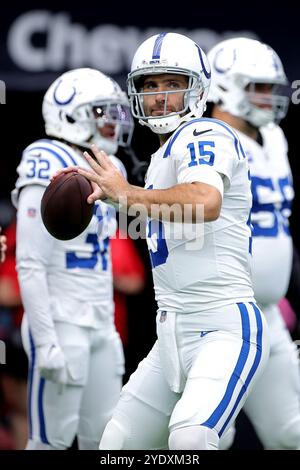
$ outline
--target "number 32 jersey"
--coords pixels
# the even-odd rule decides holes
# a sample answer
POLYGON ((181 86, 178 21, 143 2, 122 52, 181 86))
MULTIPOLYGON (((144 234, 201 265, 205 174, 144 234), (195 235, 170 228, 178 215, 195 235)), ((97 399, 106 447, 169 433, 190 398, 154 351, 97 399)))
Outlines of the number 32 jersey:
POLYGON ((253 282, 255 297, 260 304, 265 305, 276 303, 285 295, 288 285, 291 271, 292 257, 292 240, 290 236, 288 219, 291 213, 291 205, 294 195, 291 172, 287 155, 287 145, 285 137, 279 126, 273 124, 260 128, 262 139, 262 145, 255 141, 244 134, 238 132, 239 137, 249 161, 252 185, 253 203, 251 218, 253 229, 253 282))
POLYGON ((165 189, 182 183, 202 182, 216 186, 223 195, 221 213, 216 221, 197 224, 175 224, 149 219, 147 239, 153 271, 154 286, 158 307, 184 313, 205 311, 238 302, 247 302, 253 300, 250 263, 251 255, 251 240, 250 211, 252 203, 248 162, 236 133, 227 124, 214 119, 201 118, 190 120, 177 129, 166 143, 153 155, 146 177, 146 189, 165 189))
MULTIPOLYGON (((43 139, 33 143, 24 150, 21 161, 17 170, 19 176, 11 198, 18 209, 18 231, 17 258, 18 268, 31 269, 46 271, 51 313, 55 320, 65 321, 86 326, 97 327, 101 319, 96 317, 103 311, 103 315, 113 314, 112 270, 110 257, 109 236, 114 234, 116 227, 115 213, 113 208, 99 201, 95 204, 93 217, 87 228, 78 236, 72 240, 64 241, 57 240, 49 234, 43 224, 40 213, 40 201, 43 191, 33 193, 37 187, 46 188, 49 183, 51 177, 57 170, 76 165, 88 167, 87 163, 79 151, 59 141, 47 139, 43 139), (22 188, 24 192, 24 199, 28 201, 25 208, 21 191, 21 203, 18 198, 22 188), (103 307, 95 310, 93 303, 103 307), (25 198, 26 190, 29 195, 25 198)), ((122 172, 126 174, 124 166, 117 158, 112 156, 112 161, 122 172)))

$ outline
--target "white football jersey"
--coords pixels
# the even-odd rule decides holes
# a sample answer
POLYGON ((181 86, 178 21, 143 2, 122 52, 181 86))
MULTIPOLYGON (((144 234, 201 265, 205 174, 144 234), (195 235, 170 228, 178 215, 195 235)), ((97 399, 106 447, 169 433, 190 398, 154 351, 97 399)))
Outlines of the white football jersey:
MULTIPOLYGON (((42 223, 40 213, 40 207, 26 207, 18 217, 29 218, 40 218, 40 224, 35 225, 45 238, 37 236, 34 242, 23 236, 19 228, 17 250, 17 267, 28 269, 38 266, 42 256, 47 275, 47 282, 53 319, 81 325, 97 327, 98 320, 93 309, 93 303, 103 304, 103 312, 113 314, 113 288, 109 241, 109 237, 114 234, 116 227, 115 211, 111 206, 99 201, 94 205, 94 214, 87 228, 76 238, 66 241, 57 240, 48 233, 42 223), (81 302, 80 312, 77 302, 81 302)), ((24 150, 21 161, 17 169, 19 175, 12 198, 17 208, 19 191, 23 188, 40 186, 47 187, 50 178, 57 170, 74 165, 89 167, 81 152, 59 141, 47 139, 42 139, 31 144, 24 150)), ((122 163, 116 157, 111 156, 112 161, 126 177, 126 171, 122 163)))
POLYGON ((260 129, 263 141, 262 145, 239 131, 239 137, 249 161, 252 184, 253 205, 251 215, 251 220, 253 227, 253 285, 256 300, 263 305, 277 303, 286 293, 290 277, 292 260, 292 240, 290 236, 288 219, 291 213, 291 205, 294 195, 291 172, 287 155, 287 144, 283 132, 279 126, 272 124, 260 129))
POLYGON ((182 224, 174 224, 153 220, 149 220, 147 239, 153 270, 154 285, 157 303, 160 309, 169 309, 180 312, 197 312, 220 307, 237 302, 247 302, 253 299, 250 264, 251 254, 251 242, 250 211, 252 203, 248 163, 236 133, 226 124, 215 119, 200 118, 189 121, 176 130, 165 144, 153 155, 146 177, 146 189, 165 189, 181 183, 202 182, 215 185, 216 175, 224 188, 223 200, 220 216, 216 221, 200 224, 203 233, 196 233, 191 224, 184 232, 182 224))

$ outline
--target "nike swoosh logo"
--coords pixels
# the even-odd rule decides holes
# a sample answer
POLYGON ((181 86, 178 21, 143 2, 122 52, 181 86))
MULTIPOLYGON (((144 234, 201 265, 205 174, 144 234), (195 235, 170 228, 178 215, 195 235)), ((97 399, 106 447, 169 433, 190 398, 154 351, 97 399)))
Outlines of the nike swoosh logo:
POLYGON ((196 128, 195 130, 194 128, 193 135, 196 137, 202 134, 206 133, 210 131, 212 131, 212 129, 210 129, 202 131, 197 132, 196 128))
POLYGON ((217 330, 211 330, 209 331, 201 331, 200 333, 200 337, 203 337, 207 334, 212 332, 219 331, 217 330))

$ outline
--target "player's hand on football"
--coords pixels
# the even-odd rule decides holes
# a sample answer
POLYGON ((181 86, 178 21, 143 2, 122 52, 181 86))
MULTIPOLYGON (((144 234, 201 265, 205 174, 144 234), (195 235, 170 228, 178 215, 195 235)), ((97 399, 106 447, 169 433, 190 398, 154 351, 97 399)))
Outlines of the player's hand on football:
POLYGON ((77 171, 78 167, 79 166, 72 166, 64 168, 58 170, 51 176, 50 180, 51 182, 53 181, 62 174, 66 174, 70 172, 77 171))
MULTIPOLYGON (((0 235, 0 261, 1 263, 4 262, 7 248, 7 241, 6 236, 2 235, 0 235)), ((1 231, 2 230, 0 226, 0 233, 1 231)))
MULTIPOLYGON (((84 155, 92 170, 93 171, 88 171, 79 167, 77 171, 91 181, 94 191, 88 198, 88 202, 92 203, 99 199, 99 191, 96 186, 102 190, 101 195, 103 195, 107 198, 115 202, 119 202, 122 198, 126 198, 126 194, 130 189, 130 184, 129 184, 104 151, 100 151, 94 144, 90 147, 95 158, 93 158, 88 152, 84 152, 84 155)), ((101 199, 105 199, 102 196, 101 199)))
POLYGON ((50 344, 46 344, 37 348, 37 362, 40 373, 42 377, 48 380, 58 383, 63 384, 67 383, 67 379, 68 375, 67 370, 67 366, 64 354, 59 345, 51 343, 50 344))
MULTIPOLYGON (((90 179, 93 191, 89 197, 88 202, 92 204, 94 202, 99 199, 102 200, 106 199, 106 196, 99 186, 94 182, 90 179)), ((78 171, 80 167, 78 166, 69 166, 71 167, 64 168, 59 170, 54 173, 50 179, 51 182, 58 178, 60 175, 65 174, 72 172, 78 172, 78 171)), ((85 170, 88 172, 93 174, 93 170, 85 170)))

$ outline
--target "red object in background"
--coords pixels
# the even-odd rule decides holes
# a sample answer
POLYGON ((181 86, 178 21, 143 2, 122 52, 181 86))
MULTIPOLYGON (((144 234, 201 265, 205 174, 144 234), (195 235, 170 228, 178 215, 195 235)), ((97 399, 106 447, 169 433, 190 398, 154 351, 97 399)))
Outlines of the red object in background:
MULTIPOLYGON (((117 231, 116 238, 111 239, 112 269, 116 287, 114 290, 115 314, 115 322, 117 330, 120 334, 124 347, 128 342, 128 331, 127 314, 126 295, 131 295, 141 291, 145 281, 145 268, 133 241, 129 238, 119 238, 119 231, 117 231), (121 281, 122 291, 117 289, 118 281, 121 281), (131 286, 140 286, 127 289, 128 283, 131 286)), ((17 298, 20 296, 20 291, 16 269, 16 259, 15 255, 16 247, 16 222, 14 221, 3 233, 7 238, 7 252, 5 261, 0 266, 0 275, 2 279, 7 279, 10 283, 17 298)), ((19 328, 21 324, 23 313, 23 306, 12 308, 14 325, 19 328)))
POLYGON ((278 305, 280 309, 281 313, 282 316, 289 331, 293 331, 296 327, 297 323, 297 318, 295 313, 289 302, 286 298, 282 298, 279 303, 278 305))
POLYGON ((121 337, 124 346, 127 346, 128 342, 128 329, 127 314, 126 295, 138 293, 142 290, 145 280, 145 268, 133 241, 129 238, 119 238, 119 230, 117 230, 116 237, 111 239, 111 245, 112 267, 115 287, 114 291, 115 313, 115 325, 121 337), (126 292, 125 284, 123 292, 117 290, 118 280, 126 280, 126 283, 132 283, 140 286, 136 292, 130 290, 126 292))
MULTIPOLYGON (((17 274, 16 267, 16 221, 13 221, 4 231, 3 229, 3 233, 7 238, 7 249, 6 258, 4 262, 0 266, 0 276, 2 280, 7 279, 10 283, 16 297, 16 298, 20 297, 20 291, 17 274)), ((14 325, 19 328, 21 324, 23 313, 23 308, 21 305, 16 307, 12 307, 14 325)))

